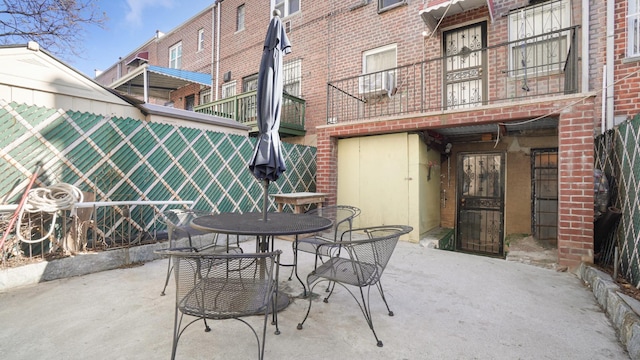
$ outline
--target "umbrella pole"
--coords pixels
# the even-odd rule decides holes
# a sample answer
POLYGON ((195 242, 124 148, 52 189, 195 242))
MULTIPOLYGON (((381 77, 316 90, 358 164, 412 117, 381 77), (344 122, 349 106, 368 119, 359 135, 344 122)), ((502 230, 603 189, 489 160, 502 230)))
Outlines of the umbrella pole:
POLYGON ((263 186, 263 221, 267 222, 267 217, 268 199, 268 193, 269 181, 268 179, 264 179, 263 186))

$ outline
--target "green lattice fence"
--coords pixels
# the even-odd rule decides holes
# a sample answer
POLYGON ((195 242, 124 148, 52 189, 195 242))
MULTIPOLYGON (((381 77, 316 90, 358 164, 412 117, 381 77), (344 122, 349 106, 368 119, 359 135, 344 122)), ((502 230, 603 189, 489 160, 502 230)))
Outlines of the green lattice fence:
MULTIPOLYGON (((40 176, 38 186, 69 182, 82 190, 96 193, 96 201, 169 200, 187 200, 195 202, 193 207, 204 210, 233 211, 261 211, 263 190, 261 184, 250 174, 247 165, 252 154, 255 138, 164 124, 143 122, 127 118, 104 117, 98 115, 0 102, 0 194, 4 203, 16 203, 27 185, 30 176, 39 162, 44 164, 44 171, 40 176)), ((280 179, 270 184, 269 193, 303 191, 315 191, 316 151, 313 147, 283 143, 283 151, 288 169, 280 179)), ((143 230, 154 222, 147 217, 133 227, 143 230)), ((156 209, 155 213, 165 210, 165 206, 156 209)), ((270 203, 270 210, 275 212, 275 205, 270 203)), ((153 211, 147 216, 155 216, 153 211)))
POLYGON ((596 138, 596 146, 595 167, 602 170, 607 176, 610 182, 611 200, 611 205, 621 210, 621 216, 615 233, 603 241, 610 246, 606 246, 603 255, 603 261, 605 265, 613 265, 613 247, 618 246, 620 257, 619 268, 623 277, 635 285, 640 285, 640 204, 639 200, 640 188, 640 146, 639 142, 640 128, 640 115, 596 138))

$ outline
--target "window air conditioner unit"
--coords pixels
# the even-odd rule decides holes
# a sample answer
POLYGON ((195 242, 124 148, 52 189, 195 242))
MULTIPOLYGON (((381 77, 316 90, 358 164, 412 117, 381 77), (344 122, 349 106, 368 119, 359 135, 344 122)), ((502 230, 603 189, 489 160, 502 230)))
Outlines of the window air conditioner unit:
POLYGON ((380 72, 362 75, 359 79, 359 94, 365 96, 375 96, 384 94, 391 95, 395 87, 395 71, 387 71, 385 72, 380 72))

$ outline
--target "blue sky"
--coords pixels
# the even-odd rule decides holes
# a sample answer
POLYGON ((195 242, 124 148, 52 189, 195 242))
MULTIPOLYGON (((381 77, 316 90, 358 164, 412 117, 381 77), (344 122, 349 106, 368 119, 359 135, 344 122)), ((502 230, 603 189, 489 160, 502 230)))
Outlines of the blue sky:
POLYGON ((156 30, 168 32, 212 4, 214 0, 95 0, 101 11, 106 13, 108 20, 103 30, 95 26, 87 27, 82 46, 84 49, 82 57, 64 60, 70 65, 91 78, 94 78, 94 69, 104 70, 115 63, 120 56, 125 56, 154 36, 156 30))

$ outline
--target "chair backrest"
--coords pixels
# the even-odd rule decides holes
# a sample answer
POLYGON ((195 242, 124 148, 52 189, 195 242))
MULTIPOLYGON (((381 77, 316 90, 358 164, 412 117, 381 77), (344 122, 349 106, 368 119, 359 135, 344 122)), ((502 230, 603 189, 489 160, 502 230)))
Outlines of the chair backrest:
POLYGON ((361 211, 359 208, 353 206, 343 205, 331 205, 313 209, 307 212, 307 214, 322 216, 331 219, 334 223, 332 227, 316 235, 331 241, 338 241, 341 239, 344 232, 352 229, 353 219, 359 215, 361 211))
POLYGON ((343 244, 342 249, 348 253, 350 258, 358 264, 360 268, 356 269, 360 285, 372 285, 378 282, 384 271, 399 239, 403 235, 413 230, 412 226, 400 225, 390 225, 386 226, 378 226, 349 230, 343 234, 343 244), (346 241, 347 237, 351 237, 352 241, 346 241))
POLYGON ((257 314, 265 312, 277 288, 278 274, 278 263, 281 250, 265 253, 217 254, 208 254, 189 252, 169 252, 174 262, 174 272, 176 284, 176 307, 184 314, 211 319, 225 319, 257 314))
POLYGON ((169 240, 175 240, 181 236, 185 236, 189 237, 196 232, 190 227, 191 221, 196 218, 201 216, 210 215, 215 212, 201 210, 189 209, 171 209, 163 212, 162 216, 167 226, 169 240))

